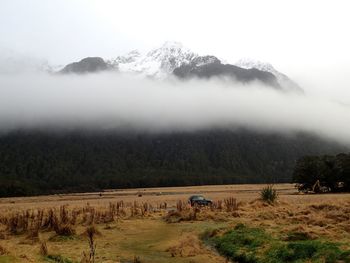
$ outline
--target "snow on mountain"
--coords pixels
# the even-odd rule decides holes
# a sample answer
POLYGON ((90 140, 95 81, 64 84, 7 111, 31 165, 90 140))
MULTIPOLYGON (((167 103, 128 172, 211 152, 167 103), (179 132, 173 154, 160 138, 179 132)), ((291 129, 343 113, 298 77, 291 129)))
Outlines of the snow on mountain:
MULTIPOLYGON (((123 56, 119 56, 113 59, 106 61, 121 72, 132 73, 137 73, 143 76, 152 77, 158 79, 164 79, 173 73, 174 69, 187 64, 196 64, 196 66, 200 66, 204 64, 215 63, 220 60, 213 56, 200 56, 178 42, 171 42, 169 41, 164 43, 161 47, 154 49, 147 53, 143 54, 136 50, 130 52, 123 56)), ((269 72, 275 75, 280 86, 285 90, 302 92, 302 89, 285 75, 275 69, 271 64, 251 59, 241 59, 234 65, 241 68, 248 69, 255 68, 262 71, 269 72)))
POLYGON ((147 53, 142 55, 137 51, 133 51, 129 53, 124 56, 119 56, 116 58, 109 61, 114 67, 118 68, 119 71, 124 72, 140 73, 141 75, 153 77, 158 78, 164 78, 173 72, 174 69, 186 63, 189 63, 195 58, 199 56, 188 49, 184 47, 181 43, 175 42, 165 42, 160 48, 154 49, 147 53))
POLYGON ((299 92, 303 92, 299 85, 290 79, 284 74, 278 71, 269 63, 251 59, 245 58, 239 60, 233 65, 235 65, 242 68, 248 69, 255 68, 259 70, 269 72, 276 76, 277 80, 281 87, 285 90, 299 92))
POLYGON ((264 71, 266 71, 274 74, 275 73, 277 72, 274 68, 270 63, 262 62, 260 61, 247 58, 244 58, 239 60, 233 65, 235 65, 239 67, 247 69, 254 68, 264 71))
POLYGON ((130 52, 123 56, 119 56, 110 60, 107 61, 107 62, 116 67, 118 67, 118 65, 122 65, 129 64, 135 62, 139 57, 140 59, 141 55, 139 51, 138 50, 134 50, 130 52))

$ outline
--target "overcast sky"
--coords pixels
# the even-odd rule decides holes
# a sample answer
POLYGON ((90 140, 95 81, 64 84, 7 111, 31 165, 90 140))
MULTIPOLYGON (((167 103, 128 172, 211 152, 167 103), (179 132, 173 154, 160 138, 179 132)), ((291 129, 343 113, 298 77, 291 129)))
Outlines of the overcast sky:
POLYGON ((183 43, 187 47, 200 54, 211 54, 232 63, 243 57, 247 57, 272 63, 278 69, 297 81, 303 86, 326 86, 318 88, 329 91, 336 89, 338 93, 349 89, 350 77, 350 40, 349 33, 350 17, 349 13, 350 7, 349 1, 331 0, 327 1, 317 0, 263 0, 244 0, 240 1, 226 0, 209 1, 201 0, 146 0, 126 0, 0 0, 0 50, 11 50, 29 55, 48 59, 51 64, 66 64, 88 56, 114 57, 134 49, 145 51, 161 45, 164 41, 173 40, 183 43), (319 83, 313 83, 315 79, 325 78, 319 83), (341 83, 333 82, 342 79, 341 83))
POLYGON ((310 65, 325 63, 335 65, 349 63, 350 59, 348 49, 350 45, 348 30, 350 25, 349 6, 348 1, 331 0, 327 1, 317 0, 313 1, 247 0, 242 1, 222 0, 211 1, 181 0, 172 1, 162 0, 131 0, 125 1, 105 0, 0 0, 0 24, 1 46, 23 52, 27 52, 47 58, 53 63, 66 63, 86 56, 97 55, 105 57, 115 56, 136 48, 145 50, 159 45, 166 40, 175 40, 200 53, 211 53, 229 60, 250 57, 269 61, 282 67, 301 64, 310 65))

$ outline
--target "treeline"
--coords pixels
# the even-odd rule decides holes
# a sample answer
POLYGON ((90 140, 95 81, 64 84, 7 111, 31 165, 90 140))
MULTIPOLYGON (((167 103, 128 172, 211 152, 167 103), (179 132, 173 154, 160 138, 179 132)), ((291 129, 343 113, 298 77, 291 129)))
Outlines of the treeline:
POLYGON ((290 182, 292 178, 292 173, 297 159, 305 155, 319 154, 324 153, 331 154, 346 150, 342 146, 329 142, 324 141, 314 136, 300 134, 291 138, 276 134, 263 134, 241 130, 236 131, 214 130, 216 131, 156 134, 126 133, 92 133, 74 132, 59 134, 41 131, 19 131, 0 136, 0 196, 19 196, 71 192, 92 191, 113 188, 200 185, 208 184, 263 183, 290 182))
POLYGON ((293 178, 294 182, 299 184, 298 186, 300 191, 327 192, 350 192, 350 154, 341 153, 337 155, 308 156, 303 157, 297 161, 293 174, 293 178))

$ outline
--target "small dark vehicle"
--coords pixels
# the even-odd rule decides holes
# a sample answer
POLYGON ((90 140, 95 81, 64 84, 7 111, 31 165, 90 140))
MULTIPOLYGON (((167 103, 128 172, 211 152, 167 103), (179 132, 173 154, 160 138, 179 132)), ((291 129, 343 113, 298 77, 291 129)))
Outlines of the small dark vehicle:
POLYGON ((212 200, 208 199, 207 200, 204 196, 200 195, 194 195, 190 197, 188 201, 191 206, 197 205, 200 206, 207 206, 212 204, 212 200))

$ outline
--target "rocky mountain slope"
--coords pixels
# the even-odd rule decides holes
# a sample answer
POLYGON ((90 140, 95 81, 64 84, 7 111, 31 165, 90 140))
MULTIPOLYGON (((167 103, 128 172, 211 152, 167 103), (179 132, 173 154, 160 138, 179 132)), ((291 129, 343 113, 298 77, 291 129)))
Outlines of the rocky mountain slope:
POLYGON ((255 68, 265 72, 269 72, 273 74, 277 79, 277 80, 281 87, 287 90, 299 92, 303 92, 302 91, 301 87, 287 76, 284 74, 276 70, 270 63, 263 62, 256 60, 250 59, 244 58, 246 59, 241 59, 235 63, 235 65, 241 68, 250 69, 255 68))
POLYGON ((282 88, 277 79, 275 75, 269 72, 260 70, 255 68, 246 69, 234 65, 226 64, 222 64, 221 61, 214 57, 210 56, 206 56, 204 57, 198 57, 192 60, 190 63, 181 65, 180 67, 174 69, 173 74, 180 78, 189 78, 196 77, 200 78, 223 77, 228 77, 233 79, 242 83, 248 83, 254 81, 259 81, 269 86, 275 88, 280 89, 282 88))
POLYGON ((106 70, 110 67, 109 66, 102 58, 98 57, 87 57, 89 58, 85 58, 78 62, 76 62, 69 64, 63 68, 60 72, 63 73, 88 73, 101 71, 106 70))

